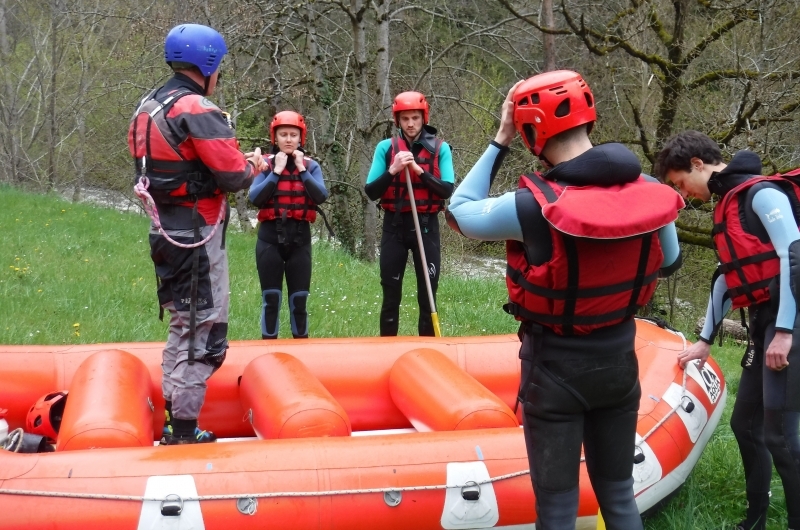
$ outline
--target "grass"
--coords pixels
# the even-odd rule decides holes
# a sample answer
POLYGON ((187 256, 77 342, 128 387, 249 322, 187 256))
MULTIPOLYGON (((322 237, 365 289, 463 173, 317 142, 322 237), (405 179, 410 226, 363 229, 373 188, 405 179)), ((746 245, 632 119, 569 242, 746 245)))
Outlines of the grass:
MULTIPOLYGON (((153 268, 147 242, 148 220, 141 216, 82 204, 72 204, 54 196, 33 195, 0 185, 0 344, 67 344, 165 340, 167 325, 159 321, 153 268)), ((728 382, 729 400, 719 426, 681 492, 645 523, 647 530, 688 529, 709 530, 729 528, 743 517, 745 504, 743 474, 736 444, 728 424, 740 373, 741 346, 715 347, 715 356, 728 382)), ((314 245, 312 291, 309 299, 310 335, 315 337, 377 336, 380 301, 378 265, 360 262, 329 244, 321 242, 314 245)), ((502 279, 468 280, 449 274, 445 263, 438 293, 438 310, 444 336, 515 333, 516 323, 499 308, 507 296, 502 279)), ((260 339, 260 291, 254 261, 255 236, 228 232, 231 283, 230 339, 260 339)), ((416 334, 417 308, 413 272, 409 269, 401 312, 400 335, 416 334)), ((778 474, 773 472, 772 501, 768 530, 785 529, 786 507, 778 474)), ((281 317, 281 337, 291 337, 285 303, 281 317)))

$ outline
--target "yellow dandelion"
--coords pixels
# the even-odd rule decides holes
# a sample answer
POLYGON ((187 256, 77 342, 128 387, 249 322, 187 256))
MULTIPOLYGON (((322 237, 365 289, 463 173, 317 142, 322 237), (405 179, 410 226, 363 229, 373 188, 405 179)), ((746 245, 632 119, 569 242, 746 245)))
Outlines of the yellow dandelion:
POLYGON ((80 323, 77 323, 77 322, 73 324, 73 327, 77 328, 80 327, 80 323))

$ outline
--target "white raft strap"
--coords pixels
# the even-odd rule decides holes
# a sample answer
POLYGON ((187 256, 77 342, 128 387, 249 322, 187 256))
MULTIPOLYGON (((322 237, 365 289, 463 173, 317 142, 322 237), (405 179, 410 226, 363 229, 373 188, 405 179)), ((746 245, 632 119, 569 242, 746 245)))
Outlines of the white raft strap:
MULTIPOLYGON (((362 494, 415 491, 445 490, 449 488, 456 488, 460 490, 465 487, 480 485, 506 480, 529 474, 530 469, 514 472, 479 481, 471 481, 467 484, 458 486, 438 485, 374 488, 301 492, 242 493, 235 494, 206 495, 182 498, 184 502, 196 501, 233 500, 244 498, 306 497, 347 495, 362 494)), ((147 497, 143 496, 82 493, 4 489, 0 488, 0 495, 13 495, 105 500, 118 500, 139 502, 150 501, 163 502, 164 498, 147 497)), ((634 447, 641 449, 642 444, 678 410, 684 403, 683 396, 686 396, 686 385, 687 375, 684 369, 682 384, 681 399, 678 404, 648 431, 634 447)), ((686 340, 682 333, 676 332, 683 340, 685 350, 686 340)), ((582 456, 581 461, 586 460, 582 456)))

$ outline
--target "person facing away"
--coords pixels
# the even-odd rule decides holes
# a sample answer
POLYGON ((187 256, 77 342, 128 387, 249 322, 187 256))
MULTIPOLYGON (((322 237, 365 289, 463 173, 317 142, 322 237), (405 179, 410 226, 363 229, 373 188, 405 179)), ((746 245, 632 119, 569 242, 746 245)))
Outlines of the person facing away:
POLYGON ((384 213, 380 252, 380 273, 383 298, 380 316, 380 336, 394 336, 398 334, 400 305, 402 297, 402 287, 409 249, 412 254, 417 284, 417 300, 419 307, 418 330, 420 336, 434 336, 434 329, 424 275, 429 275, 434 305, 440 274, 441 253, 440 248, 439 213, 454 189, 454 172, 450 145, 436 137, 437 129, 429 125, 429 106, 423 94, 416 92, 403 92, 396 96, 392 108, 395 125, 400 129, 397 136, 382 140, 376 147, 372 164, 366 180, 365 193, 372 200, 379 200, 384 213), (422 264, 411 208, 418 212, 422 243, 427 263, 422 264), (407 189, 405 171, 410 173, 414 198, 412 204, 407 189))
POLYGON ((195 24, 182 24, 171 29, 165 39, 165 59, 175 75, 165 84, 144 97, 135 112, 128 133, 129 149, 135 160, 137 175, 137 194, 151 195, 157 211, 148 237, 158 283, 157 293, 160 306, 169 316, 168 338, 163 352, 162 383, 166 419, 162 440, 163 444, 189 444, 215 441, 214 433, 198 428, 198 417, 204 402, 208 379, 223 364, 228 346, 229 275, 224 236, 229 210, 225 194, 247 188, 264 163, 260 152, 242 154, 232 129, 220 109, 206 98, 213 94, 218 80, 220 63, 227 50, 223 37, 211 27, 195 24))
POLYGON ((504 309, 521 321, 521 382, 518 399, 523 407, 523 427, 536 503, 536 530, 575 529, 578 507, 581 448, 583 444, 587 469, 607 528, 623 530, 643 528, 634 497, 632 476, 637 417, 641 392, 635 350, 635 312, 650 300, 659 276, 670 274, 680 266, 681 256, 673 221, 684 204, 679 195, 642 174, 638 158, 622 144, 612 143, 593 147, 588 136, 596 119, 594 98, 588 85, 577 72, 563 70, 544 73, 514 84, 502 105, 501 124, 494 140, 455 191, 446 216, 449 225, 467 237, 482 240, 506 240, 509 302, 504 309), (548 171, 521 176, 518 190, 489 198, 491 184, 518 131, 526 147, 539 158, 548 171))
POLYGON ((307 300, 309 295, 312 268, 311 225, 316 219, 317 207, 329 197, 319 164, 305 155, 303 150, 307 131, 304 116, 292 111, 281 111, 274 116, 270 126, 271 154, 265 158, 267 169, 256 177, 249 191, 249 199, 259 208, 258 217, 260 224, 256 249, 256 262, 262 293, 261 331, 263 339, 278 339, 279 321, 284 273, 286 278, 291 329, 293 338, 308 338, 307 300))
POLYGON ((800 345, 797 318, 798 280, 800 276, 800 233, 798 229, 800 196, 797 178, 761 177, 762 162, 755 153, 745 150, 737 152, 728 164, 724 163, 719 146, 705 134, 695 131, 684 131, 670 138, 657 156, 656 173, 680 189, 682 195, 707 202, 716 194, 712 238, 719 261, 717 272, 713 276, 705 323, 697 342, 678 355, 680 365, 696 360, 704 364, 725 314, 732 308, 748 308, 750 341, 742 363, 742 374, 730 423, 738 444, 744 468, 747 505, 746 516, 736 527, 742 530, 765 530, 773 463, 781 478, 786 501, 789 529, 800 529, 800 345))

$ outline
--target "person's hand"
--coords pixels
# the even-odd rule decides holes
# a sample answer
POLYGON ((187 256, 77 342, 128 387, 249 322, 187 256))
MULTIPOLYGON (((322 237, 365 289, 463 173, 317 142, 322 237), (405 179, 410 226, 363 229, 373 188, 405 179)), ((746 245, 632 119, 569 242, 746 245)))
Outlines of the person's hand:
POLYGON ((268 164, 262 155, 260 148, 256 147, 253 152, 249 152, 244 154, 245 159, 253 165, 256 173, 260 173, 264 171, 268 168, 268 164))
POLYGON ((412 156, 412 160, 411 162, 408 166, 409 168, 415 175, 420 176, 424 171, 416 162, 412 156))
POLYGON ((513 96, 518 87, 523 81, 517 81, 509 91, 505 99, 501 109, 501 119, 499 128, 494 141, 499 144, 505 146, 510 145, 516 135, 516 129, 514 125, 514 119, 513 115, 514 105, 513 96))
POLYGON ((299 150, 294 150, 293 155, 298 172, 302 172, 306 170, 304 160, 304 156, 303 152, 299 150))
POLYGON ((774 371, 780 371, 784 369, 789 365, 788 360, 788 356, 792 343, 792 334, 784 331, 776 331, 775 336, 768 346, 765 355, 765 362, 767 367, 774 371))
POLYGON ((288 155, 281 151, 276 154, 274 158, 274 164, 273 173, 277 174, 281 173, 285 168, 288 161, 288 155))
POLYGON ((402 171, 408 166, 413 163, 415 164, 413 154, 408 151, 401 151, 396 153, 392 162, 388 170, 392 175, 396 175, 402 171))
POLYGON ((711 347, 708 343, 702 341, 698 341, 677 355, 677 360, 679 365, 685 369, 687 363, 693 360, 699 359, 700 361, 697 365, 698 370, 702 369, 710 353, 711 347))

